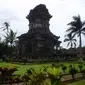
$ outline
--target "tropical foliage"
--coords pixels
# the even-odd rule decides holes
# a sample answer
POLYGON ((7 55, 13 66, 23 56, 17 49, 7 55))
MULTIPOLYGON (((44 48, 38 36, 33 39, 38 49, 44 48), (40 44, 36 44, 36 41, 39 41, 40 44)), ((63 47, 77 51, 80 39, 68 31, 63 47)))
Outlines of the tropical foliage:
POLYGON ((67 47, 70 45, 71 49, 73 46, 76 47, 76 38, 75 40, 71 33, 64 36, 66 37, 64 40, 64 42, 68 42, 67 47))
POLYGON ((17 39, 16 36, 17 32, 13 32, 13 30, 11 28, 10 30, 7 34, 6 32, 6 36, 4 36, 5 38, 5 42, 7 45, 9 42, 12 47, 14 45, 14 41, 15 43, 17 39))
POLYGON ((10 56, 15 49, 16 44, 18 41, 16 36, 17 34, 17 32, 14 32, 10 27, 9 29, 10 25, 8 22, 4 22, 3 25, 4 26, 0 28, 3 29, 3 30, 5 34, 3 35, 4 39, 2 41, 0 36, 0 56, 3 56, 4 54, 8 56, 9 55, 10 56))
POLYGON ((0 28, 3 29, 4 32, 6 30, 8 33, 10 24, 8 22, 4 22, 3 25, 4 26, 0 28))
POLYGON ((85 21, 81 21, 81 19, 80 15, 76 16, 73 16, 73 21, 72 21, 69 23, 67 24, 70 25, 70 28, 65 31, 70 33, 68 34, 72 34, 73 38, 74 37, 77 35, 79 37, 79 41, 80 53, 80 59, 82 62, 82 57, 81 59, 82 53, 82 43, 81 34, 85 35, 85 21))

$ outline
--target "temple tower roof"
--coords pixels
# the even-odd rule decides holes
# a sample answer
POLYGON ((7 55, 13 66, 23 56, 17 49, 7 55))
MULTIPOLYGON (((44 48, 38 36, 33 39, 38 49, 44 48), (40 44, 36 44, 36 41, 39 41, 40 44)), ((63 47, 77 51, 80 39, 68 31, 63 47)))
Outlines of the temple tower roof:
POLYGON ((41 4, 37 5, 34 9, 30 10, 29 16, 28 14, 26 18, 31 22, 34 22, 37 18, 47 20, 49 21, 52 16, 49 14, 48 10, 44 4, 41 4))

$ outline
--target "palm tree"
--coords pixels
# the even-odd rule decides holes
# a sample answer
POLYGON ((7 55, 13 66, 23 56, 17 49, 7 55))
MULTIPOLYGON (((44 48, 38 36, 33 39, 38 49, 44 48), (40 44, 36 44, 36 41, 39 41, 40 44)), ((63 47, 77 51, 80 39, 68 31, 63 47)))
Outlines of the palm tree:
POLYGON ((75 40, 71 33, 64 36, 66 37, 64 40, 64 42, 68 42, 67 47, 70 45, 72 49, 73 45, 76 47, 76 38, 75 40))
POLYGON ((75 38, 76 34, 79 38, 79 42, 80 54, 80 59, 82 55, 82 43, 81 34, 85 35, 85 26, 84 28, 85 24, 85 21, 81 21, 81 19, 80 15, 76 16, 73 16, 73 21, 72 21, 69 23, 67 24, 71 26, 70 27, 66 32, 72 33, 75 38))
POLYGON ((9 29, 9 25, 10 26, 8 22, 5 22, 3 23, 4 25, 5 26, 0 28, 4 30, 2 31, 7 30, 8 33, 9 29))
POLYGON ((11 28, 10 30, 8 33, 7 32, 5 37, 4 35, 5 39, 5 43, 8 43, 6 44, 10 43, 12 48, 13 45, 15 41, 16 43, 16 38, 17 40, 16 36, 17 32, 13 32, 13 30, 11 28))

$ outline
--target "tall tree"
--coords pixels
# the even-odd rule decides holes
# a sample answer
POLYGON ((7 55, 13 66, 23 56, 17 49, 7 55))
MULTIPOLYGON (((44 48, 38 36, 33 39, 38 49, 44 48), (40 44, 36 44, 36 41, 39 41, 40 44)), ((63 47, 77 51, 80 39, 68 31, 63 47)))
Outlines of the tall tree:
POLYGON ((6 44, 10 43, 12 47, 13 44, 16 40, 16 36, 17 32, 13 32, 13 30, 9 28, 10 24, 8 22, 4 22, 3 24, 4 26, 0 28, 3 29, 4 32, 6 30, 4 37, 5 37, 4 43, 6 44))
POLYGON ((10 26, 8 22, 4 22, 3 24, 4 26, 0 28, 4 30, 2 31, 6 30, 8 33, 9 29, 9 25, 10 26))
POLYGON ((85 35, 85 21, 81 21, 81 19, 80 15, 76 16, 73 16, 73 21, 72 21, 69 23, 67 24, 71 26, 70 27, 66 32, 72 33, 74 37, 75 36, 77 35, 79 37, 79 41, 80 53, 80 58, 83 59, 81 58, 82 54, 82 43, 81 34, 85 35))
POLYGON ((2 31, 5 31, 5 34, 3 35, 5 39, 4 39, 2 43, 6 46, 5 47, 7 46, 8 48, 6 49, 9 49, 5 51, 8 52, 8 50, 11 56, 12 52, 14 52, 15 48, 15 46, 14 46, 16 43, 17 37, 16 36, 17 32, 15 32, 10 28, 8 27, 10 26, 8 22, 4 22, 4 24, 3 22, 4 26, 0 28, 4 30, 2 31), (11 45, 8 45, 9 44, 11 45))
POLYGON ((4 22, 2 27, 0 29, 3 29, 3 32, 4 30, 6 35, 5 36, 3 35, 5 38, 6 39, 2 42, 7 45, 8 45, 8 39, 5 37, 8 35, 10 28, 9 29, 10 24, 8 22, 4 22), (6 30, 6 31, 5 32, 5 30, 6 30))
POLYGON ((13 32, 13 30, 11 28, 10 30, 8 33, 7 32, 5 37, 4 35, 5 39, 5 43, 10 43, 11 47, 13 46, 14 42, 16 42, 16 38, 17 40, 16 36, 17 32, 13 32))
POLYGON ((70 45, 71 49, 73 46, 76 47, 76 38, 75 40, 71 33, 66 35, 65 36, 64 42, 68 42, 67 47, 70 45))

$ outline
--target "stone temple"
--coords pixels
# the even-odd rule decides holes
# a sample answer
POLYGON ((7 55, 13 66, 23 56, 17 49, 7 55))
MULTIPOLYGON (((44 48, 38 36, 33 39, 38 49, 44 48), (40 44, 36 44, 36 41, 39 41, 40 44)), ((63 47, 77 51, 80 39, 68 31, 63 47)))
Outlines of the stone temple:
POLYGON ((29 57, 29 56, 34 58, 37 57, 41 57, 45 56, 43 57, 47 56, 45 57, 53 56, 55 53, 55 47, 57 50, 60 45, 61 41, 57 40, 61 37, 57 36, 56 36, 50 31, 49 26, 49 24, 50 26, 49 21, 52 17, 49 13, 48 10, 44 4, 41 4, 37 5, 34 9, 30 10, 29 16, 28 14, 26 18, 28 19, 29 23, 29 29, 27 33, 23 34, 18 37, 19 41, 19 47, 18 45, 19 52, 19 56, 23 56, 22 57, 24 56, 29 57))

